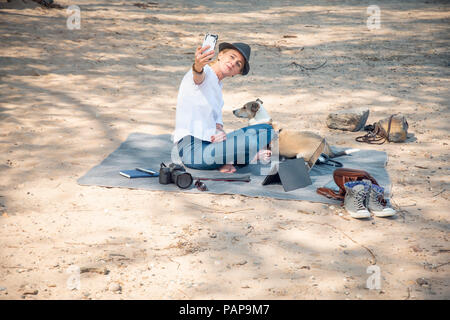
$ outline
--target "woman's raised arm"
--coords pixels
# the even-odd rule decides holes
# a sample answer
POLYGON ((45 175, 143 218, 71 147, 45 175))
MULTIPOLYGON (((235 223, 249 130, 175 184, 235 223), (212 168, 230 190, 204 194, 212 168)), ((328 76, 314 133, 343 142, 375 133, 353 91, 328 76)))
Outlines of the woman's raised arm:
POLYGON ((193 69, 193 79, 196 84, 199 85, 203 82, 205 78, 205 74, 203 71, 204 66, 210 62, 210 60, 214 55, 214 50, 205 53, 205 49, 206 51, 210 46, 208 45, 204 47, 199 46, 196 50, 195 55, 195 61, 192 67, 193 69))

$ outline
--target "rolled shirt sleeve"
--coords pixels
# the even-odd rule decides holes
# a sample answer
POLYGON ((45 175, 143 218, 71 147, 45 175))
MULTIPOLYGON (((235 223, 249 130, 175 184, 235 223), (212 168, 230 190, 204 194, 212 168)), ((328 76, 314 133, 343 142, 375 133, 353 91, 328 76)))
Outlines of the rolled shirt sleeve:
POLYGON ((222 93, 222 83, 217 77, 215 73, 209 65, 204 66, 205 78, 201 85, 196 85, 193 79, 192 70, 189 70, 185 75, 180 85, 177 104, 176 115, 176 123, 174 132, 172 135, 173 142, 177 142, 186 135, 191 135, 202 140, 207 141, 211 141, 211 136, 215 134, 216 130, 216 123, 223 125, 222 114, 222 108, 224 104, 222 93))

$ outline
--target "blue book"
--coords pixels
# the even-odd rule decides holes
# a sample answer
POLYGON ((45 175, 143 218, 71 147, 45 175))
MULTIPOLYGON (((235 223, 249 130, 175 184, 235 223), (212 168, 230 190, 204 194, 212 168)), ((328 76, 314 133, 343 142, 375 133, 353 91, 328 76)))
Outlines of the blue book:
POLYGON ((146 172, 143 172, 145 171, 134 169, 136 170, 123 170, 118 173, 123 176, 131 179, 136 178, 141 178, 156 177, 160 174, 151 170, 146 170, 146 172), (150 173, 150 172, 154 172, 155 173, 150 173))

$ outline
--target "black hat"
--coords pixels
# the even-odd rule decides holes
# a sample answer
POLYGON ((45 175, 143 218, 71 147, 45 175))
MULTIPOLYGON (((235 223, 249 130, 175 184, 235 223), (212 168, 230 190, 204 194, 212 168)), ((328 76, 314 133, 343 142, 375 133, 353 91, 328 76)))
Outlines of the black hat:
POLYGON ((251 49, 250 46, 244 43, 232 43, 232 44, 224 42, 219 44, 219 52, 223 50, 228 48, 237 50, 241 53, 245 60, 244 68, 243 69, 241 74, 244 75, 248 74, 250 67, 248 62, 250 58, 251 49))

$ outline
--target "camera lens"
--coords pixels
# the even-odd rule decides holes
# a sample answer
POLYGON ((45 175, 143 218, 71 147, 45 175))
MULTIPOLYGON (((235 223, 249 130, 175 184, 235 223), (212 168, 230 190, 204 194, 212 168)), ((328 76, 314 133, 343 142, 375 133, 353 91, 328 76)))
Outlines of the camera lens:
POLYGON ((191 174, 181 171, 174 171, 172 176, 174 181, 177 186, 183 189, 185 189, 189 187, 192 184, 193 180, 191 174))

